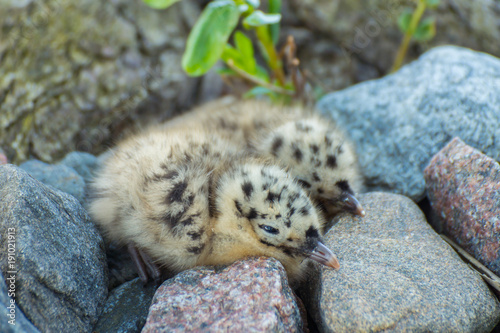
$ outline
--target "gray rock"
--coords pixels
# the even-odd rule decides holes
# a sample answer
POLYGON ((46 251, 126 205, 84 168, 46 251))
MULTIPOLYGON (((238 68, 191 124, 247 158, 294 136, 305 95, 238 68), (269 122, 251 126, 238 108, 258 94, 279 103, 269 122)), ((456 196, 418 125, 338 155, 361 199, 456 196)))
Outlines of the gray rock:
POLYGON ((490 332, 500 319, 500 306, 498 301, 479 276, 466 265, 459 257, 428 225, 423 214, 411 200, 399 195, 384 193, 367 193, 359 198, 367 213, 365 219, 346 215, 339 217, 337 222, 325 236, 326 245, 336 254, 340 262, 340 269, 336 271, 317 266, 317 274, 312 275, 302 295, 310 296, 304 299, 321 332, 490 332))
POLYGON ((303 323, 293 293, 288 284, 284 268, 276 259, 257 258, 239 261, 225 268, 200 267, 180 273, 175 277, 164 282, 155 294, 143 332, 179 332, 192 331, 215 332, 302 332, 303 323))
POLYGON ((195 0, 182 1, 167 10, 153 10, 142 1, 130 0, 99 1, 89 0, 76 1, 48 0, 3 1, 0 5, 0 57, 2 61, 0 68, 0 88, 1 94, 0 115, 0 146, 3 146, 10 161, 20 163, 33 156, 46 162, 57 161, 68 152, 76 150, 101 152, 111 138, 115 141, 126 127, 133 126, 136 121, 135 117, 155 114, 168 118, 179 105, 188 105, 194 101, 195 92, 199 79, 188 77, 183 71, 180 64, 190 26, 200 13, 195 0))
POLYGON ((107 294, 107 271, 103 240, 85 211, 74 197, 44 185, 31 177, 24 170, 8 164, 0 167, 0 238, 0 267, 5 277, 12 270, 16 270, 16 302, 30 321, 43 332, 81 332, 90 331, 96 322, 102 310, 107 294), (8 262, 8 245, 14 242, 16 251, 13 264, 8 262), (4 241, 11 232, 16 240, 4 241))
MULTIPOLYGON (((297 41, 297 54, 302 68, 312 75, 320 84, 315 84, 316 89, 320 87, 324 93, 344 89, 356 83, 370 79, 379 78, 381 74, 376 67, 365 63, 356 58, 352 58, 346 57, 341 48, 333 43, 331 37, 327 37, 323 34, 316 34, 307 30, 307 38, 297 41)), ((292 34, 296 31, 291 31, 292 34)))
MULTIPOLYGON (((416 7, 415 1, 403 0, 396 1, 376 0, 329 1, 317 0, 290 0, 290 6, 292 10, 311 30, 319 32, 331 40, 335 40, 339 44, 344 53, 339 56, 343 60, 347 59, 357 63, 359 58, 362 62, 377 67, 381 73, 387 73, 393 62, 402 38, 402 33, 398 28, 397 21, 401 13, 407 9, 412 9, 416 7)), ((408 53, 410 57, 437 45, 452 44, 463 46, 500 56, 500 43, 496 42, 500 39, 500 5, 499 1, 483 0, 470 1, 466 0, 441 0, 438 9, 426 10, 425 17, 435 17, 437 22, 436 35, 432 40, 424 43, 418 43, 413 40, 408 53), (411 47, 416 43, 418 47, 411 47)))
MULTIPOLYGON (((0 319, 0 331, 4 333, 39 333, 39 330, 27 319, 22 311, 15 302, 15 295, 11 295, 16 291, 16 287, 11 288, 11 281, 14 282, 14 280, 9 280, 9 288, 7 285, 2 274, 0 272, 0 319), (8 295, 14 296, 12 298, 8 295)), ((10 278, 10 274, 5 275, 10 278)))
POLYGON ((433 155, 454 137, 459 136, 470 145, 481 150, 496 160, 500 160, 500 84, 500 60, 489 55, 457 47, 446 46, 433 49, 414 62, 404 67, 396 73, 377 80, 362 83, 339 92, 329 94, 320 100, 317 106, 323 113, 331 116, 350 136, 356 143, 361 166, 366 178, 366 184, 369 191, 379 190, 394 192, 406 195, 417 201, 424 197, 425 185, 423 171, 433 155))
POLYGON ((28 173, 34 178, 43 183, 51 186, 59 190, 74 196, 80 203, 84 203, 85 193, 85 183, 83 178, 72 168, 65 165, 52 165, 36 160, 31 160, 21 164, 19 167, 28 173))
POLYGON ((65 158, 58 163, 74 169, 85 181, 87 183, 92 179, 93 175, 96 170, 98 166, 98 159, 93 155, 88 153, 82 152, 72 152, 63 157, 65 158))
POLYGON ((93 331, 99 333, 113 333, 111 332, 129 333, 140 332, 146 321, 150 305, 157 287, 153 284, 143 285, 139 278, 125 283, 111 291, 107 300, 103 311, 93 331))

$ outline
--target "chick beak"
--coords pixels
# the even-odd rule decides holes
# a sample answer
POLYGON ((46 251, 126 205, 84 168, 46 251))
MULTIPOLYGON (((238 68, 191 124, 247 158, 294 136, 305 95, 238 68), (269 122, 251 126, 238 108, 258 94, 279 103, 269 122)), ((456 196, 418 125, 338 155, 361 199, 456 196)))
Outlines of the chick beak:
POLYGON ((365 215, 365 211, 357 199, 352 194, 348 193, 343 193, 342 198, 342 200, 343 208, 347 211, 355 215, 360 215, 358 216, 364 217, 365 215))
POLYGON ((309 258, 318 262, 324 265, 332 268, 337 269, 341 266, 340 265, 336 257, 325 245, 318 241, 316 246, 313 251, 309 253, 309 258))

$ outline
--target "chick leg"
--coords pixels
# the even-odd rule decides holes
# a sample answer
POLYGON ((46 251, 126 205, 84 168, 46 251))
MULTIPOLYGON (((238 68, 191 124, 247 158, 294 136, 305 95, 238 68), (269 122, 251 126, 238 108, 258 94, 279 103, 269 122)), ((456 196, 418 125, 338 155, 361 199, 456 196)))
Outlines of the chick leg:
POLYGON ((142 282, 145 284, 148 282, 150 277, 157 283, 159 282, 161 274, 159 269, 149 256, 139 249, 138 249, 132 244, 128 244, 127 248, 129 252, 136 267, 139 276, 142 282))

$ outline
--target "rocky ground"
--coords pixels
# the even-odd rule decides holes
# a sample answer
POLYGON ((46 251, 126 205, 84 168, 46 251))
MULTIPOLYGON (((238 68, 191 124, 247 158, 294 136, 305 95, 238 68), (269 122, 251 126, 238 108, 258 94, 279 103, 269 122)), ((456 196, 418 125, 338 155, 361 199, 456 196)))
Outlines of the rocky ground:
MULTIPOLYGON (((149 120, 161 121, 190 106, 218 96, 225 90, 221 79, 213 72, 202 78, 190 78, 181 70, 180 61, 188 34, 207 0, 182 0, 167 10, 153 10, 137 0, 96 1, 92 0, 71 1, 67 0, 0 0, 0 134, 0 146, 12 162, 21 163, 32 157, 51 163, 59 160, 67 153, 75 150, 100 153, 115 140, 126 133, 125 129, 143 124, 149 120)), ((415 7, 415 1, 355 0, 346 1, 292 0, 283 2, 282 42, 289 34, 295 38, 302 67, 325 92, 342 89, 362 81, 380 77, 388 73, 402 36, 397 27, 398 17, 404 10, 415 7)), ((436 17, 436 37, 425 43, 411 43, 408 58, 412 59, 434 46, 448 44, 460 45, 500 56, 500 3, 489 0, 441 0, 438 9, 426 12, 425 17, 436 17)))
MULTIPOLYGON (((0 165, 0 247, 0 267, 6 283, 1 285, 2 317, 7 319, 12 270, 16 272, 16 327, 0 320, 0 332, 112 332, 199 331, 354 332, 489 332, 500 322, 500 304, 492 289, 439 236, 436 230, 449 236, 496 274, 500 275, 500 112, 500 60, 485 54, 458 47, 441 47, 432 50, 394 74, 327 95, 318 104, 319 111, 334 118, 356 144, 368 191, 359 197, 366 211, 366 217, 339 216, 325 237, 326 245, 337 254, 341 267, 336 271, 312 265, 308 278, 298 290, 291 291, 282 265, 274 259, 257 258, 240 261, 226 267, 201 267, 183 272, 167 280, 157 290, 153 285, 143 286, 133 273, 119 281, 116 271, 130 272, 127 255, 116 261, 116 251, 107 246, 86 212, 87 186, 100 161, 89 153, 72 152, 53 165, 32 159, 17 166, 10 164, 0 165), (9 266, 7 235, 14 235, 16 248, 14 267, 9 266)), ((0 161, 6 162, 6 156, 0 152, 0 161)))

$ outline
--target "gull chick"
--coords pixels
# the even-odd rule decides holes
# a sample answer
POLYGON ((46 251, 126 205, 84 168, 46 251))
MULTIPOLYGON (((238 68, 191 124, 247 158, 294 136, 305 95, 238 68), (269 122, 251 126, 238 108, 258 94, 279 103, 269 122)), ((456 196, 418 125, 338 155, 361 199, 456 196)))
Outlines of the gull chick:
POLYGON ((235 146, 252 152, 257 156, 264 157, 283 167, 296 178, 311 195, 311 197, 323 207, 329 219, 342 212, 347 212, 364 217, 366 213, 354 195, 362 190, 362 177, 358 165, 354 146, 331 120, 321 116, 312 110, 301 106, 276 106, 263 101, 239 101, 227 98, 206 104, 171 121, 165 126, 173 127, 182 125, 187 127, 199 126, 212 133, 232 142, 235 146))
POLYGON ((161 128, 147 131, 126 140, 112 150, 92 186, 93 198, 90 203, 89 212, 110 239, 131 249, 138 265, 141 278, 146 281, 149 276, 156 276, 155 265, 162 266, 174 272, 179 272, 196 266, 228 264, 242 258, 253 256, 270 256, 279 260, 284 266, 292 282, 297 282, 304 276, 308 258, 336 269, 340 265, 332 253, 322 242, 321 232, 324 220, 318 210, 297 180, 281 168, 261 159, 249 156, 228 141, 199 129, 187 132, 176 126, 167 129, 161 128))
POLYGON ((355 192, 360 191, 362 187, 362 178, 357 165, 357 159, 353 145, 346 138, 342 131, 335 126, 332 122, 318 115, 303 116, 296 120, 289 121, 271 130, 255 140, 253 145, 257 155, 273 158, 280 166, 287 167, 290 172, 325 210, 329 219, 341 212, 349 212, 356 215, 364 216, 365 212, 355 196, 355 192))

